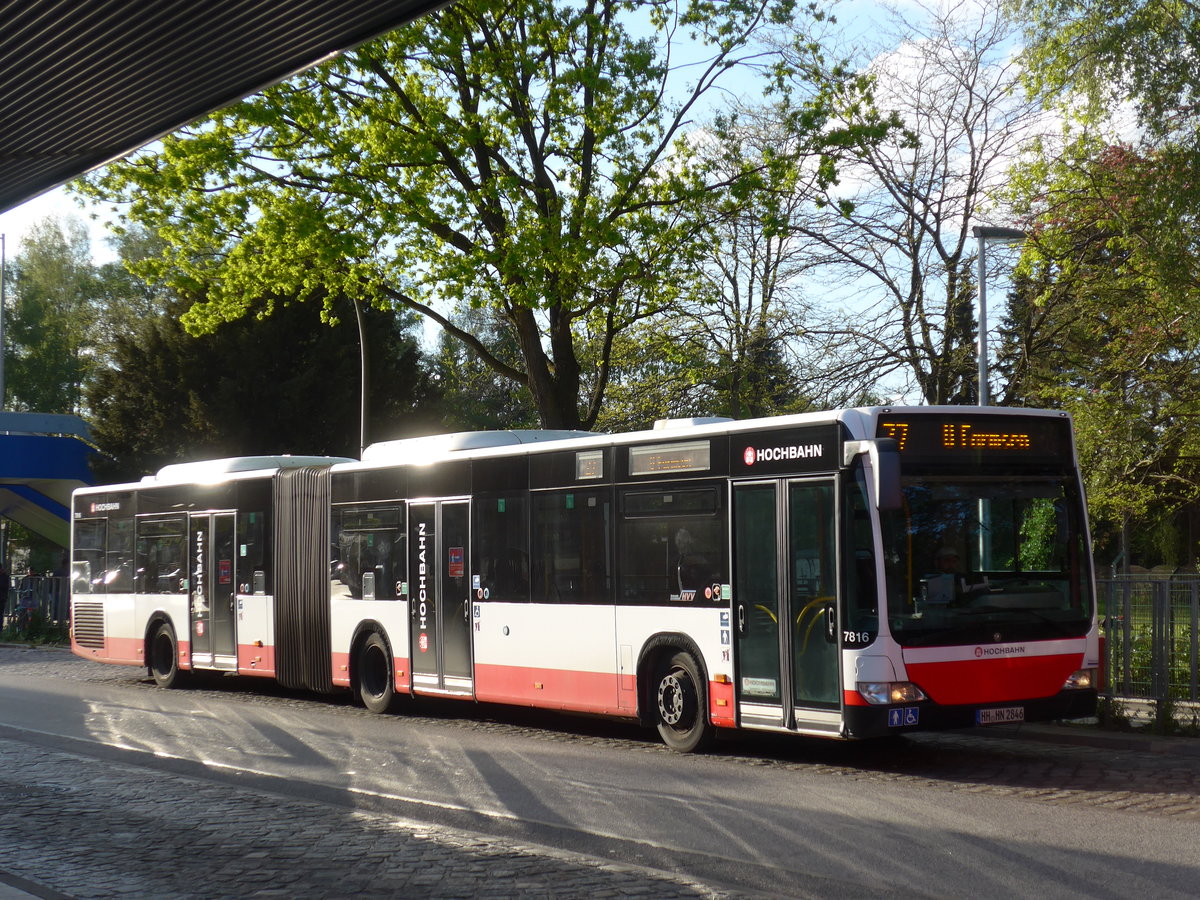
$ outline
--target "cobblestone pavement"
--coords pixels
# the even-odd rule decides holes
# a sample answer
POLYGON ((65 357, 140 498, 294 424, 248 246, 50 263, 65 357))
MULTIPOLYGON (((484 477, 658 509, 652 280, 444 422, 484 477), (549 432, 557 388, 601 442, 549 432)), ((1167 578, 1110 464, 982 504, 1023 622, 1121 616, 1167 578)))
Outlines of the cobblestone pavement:
POLYGON ((266 898, 393 897, 420 898, 594 897, 721 898, 732 894, 669 875, 537 847, 524 846, 416 822, 311 803, 72 754, 41 751, 34 755, 21 743, 0 738, 0 871, 17 876, 16 886, 37 896, 87 898, 266 898))
MULTIPOLYGON (((204 898, 376 896, 433 897, 730 897, 742 894, 665 873, 381 815, 330 806, 82 755, 39 749, 0 736, 0 900, 23 896, 204 898)), ((727 765, 794 769, 858 782, 896 781, 947 791, 1005 795, 1053 805, 1083 804, 1153 816, 1200 818, 1200 740, 1102 732, 1092 728, 1053 726, 1004 727, 990 730, 915 735, 881 744, 843 744, 754 736, 721 742, 715 754, 727 765)), ((540 740, 586 741, 631 752, 668 753, 660 744, 608 723, 506 712, 443 718, 434 719, 444 727, 536 734, 540 740)), ((7 672, 123 685, 132 690, 154 690, 136 670, 88 663, 60 651, 32 651, 0 647, 0 667, 7 672)), ((312 696, 264 692, 260 682, 251 689, 212 687, 248 703, 313 704, 312 696)), ((357 708, 326 706, 335 715, 363 715, 357 708)))

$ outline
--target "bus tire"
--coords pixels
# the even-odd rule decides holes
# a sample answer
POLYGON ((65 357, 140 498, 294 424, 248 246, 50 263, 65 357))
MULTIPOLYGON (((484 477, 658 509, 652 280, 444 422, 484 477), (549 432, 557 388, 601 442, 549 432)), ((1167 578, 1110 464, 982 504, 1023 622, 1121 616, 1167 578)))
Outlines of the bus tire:
POLYGON ((169 689, 180 687, 185 679, 185 674, 178 666, 178 645, 173 627, 169 622, 160 622, 150 641, 148 666, 149 672, 158 686, 169 689))
POLYGON ((363 704, 370 712, 380 714, 389 712, 395 704, 396 696, 392 672, 393 664, 390 651, 386 641, 378 632, 372 632, 361 645, 357 653, 356 672, 359 697, 363 704))
POLYGON ((707 718, 706 686, 700 672, 700 668, 693 656, 686 651, 677 651, 660 669, 656 679, 654 700, 657 713, 657 729, 665 744, 674 751, 688 753, 704 749, 711 743, 714 731, 707 718))

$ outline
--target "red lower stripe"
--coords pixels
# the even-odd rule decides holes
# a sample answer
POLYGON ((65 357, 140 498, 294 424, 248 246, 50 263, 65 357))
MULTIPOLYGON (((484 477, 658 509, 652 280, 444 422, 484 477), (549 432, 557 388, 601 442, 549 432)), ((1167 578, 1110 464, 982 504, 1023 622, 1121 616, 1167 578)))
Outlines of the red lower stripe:
POLYGON ((1060 693, 1068 676, 1081 667, 1083 657, 1081 653, 1064 655, 1011 659, 989 659, 926 663, 907 663, 908 679, 917 684, 937 704, 952 705, 1006 702, 1049 697, 1060 693))

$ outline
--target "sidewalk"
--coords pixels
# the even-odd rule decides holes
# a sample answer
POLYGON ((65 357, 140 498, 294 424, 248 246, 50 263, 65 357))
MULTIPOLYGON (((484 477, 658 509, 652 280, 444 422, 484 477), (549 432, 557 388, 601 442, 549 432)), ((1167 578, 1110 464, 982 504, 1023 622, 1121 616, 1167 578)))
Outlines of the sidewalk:
POLYGON ((1200 757, 1200 738, 1152 734, 1147 730, 1121 731, 1101 728, 1095 724, 1077 723, 1032 723, 1028 724, 999 725, 973 731, 1004 739, 1032 740, 1078 746, 1087 746, 1127 751, 1200 757))

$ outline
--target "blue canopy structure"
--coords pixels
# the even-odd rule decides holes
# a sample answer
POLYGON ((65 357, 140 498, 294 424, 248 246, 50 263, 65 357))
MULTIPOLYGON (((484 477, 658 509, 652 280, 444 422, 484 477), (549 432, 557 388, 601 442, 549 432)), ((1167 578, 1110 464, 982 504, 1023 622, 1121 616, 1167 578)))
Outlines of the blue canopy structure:
POLYGON ((89 428, 83 420, 72 415, 0 412, 0 515, 24 526, 31 531, 65 547, 69 544, 71 494, 74 489, 92 483, 89 466, 90 458, 96 451, 89 441, 89 428))

